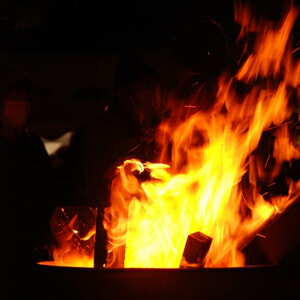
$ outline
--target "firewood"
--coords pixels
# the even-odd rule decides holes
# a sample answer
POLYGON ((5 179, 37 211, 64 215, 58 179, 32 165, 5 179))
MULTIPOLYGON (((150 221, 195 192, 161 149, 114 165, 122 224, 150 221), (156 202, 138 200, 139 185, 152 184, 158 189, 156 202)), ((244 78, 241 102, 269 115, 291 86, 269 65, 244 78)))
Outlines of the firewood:
POLYGON ((212 240, 212 238, 204 234, 199 232, 194 232, 196 233, 191 234, 188 236, 183 255, 180 267, 183 268, 200 268, 204 267, 205 262, 205 258, 210 247, 212 240))
POLYGON ((243 250, 246 256, 246 261, 247 265, 276 264, 288 260, 288 256, 292 254, 298 256, 298 261, 300 258, 300 253, 295 254, 296 249, 299 253, 300 243, 300 198, 284 212, 278 215, 269 222, 263 229, 259 231, 247 246, 243 250))

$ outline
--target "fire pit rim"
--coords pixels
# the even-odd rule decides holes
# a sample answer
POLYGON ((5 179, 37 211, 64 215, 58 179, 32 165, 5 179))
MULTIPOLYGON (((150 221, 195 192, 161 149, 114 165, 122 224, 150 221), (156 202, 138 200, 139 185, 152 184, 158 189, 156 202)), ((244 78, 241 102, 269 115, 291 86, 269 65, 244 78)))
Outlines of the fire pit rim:
POLYGON ((192 269, 184 268, 91 268, 87 267, 65 266, 43 264, 40 262, 35 265, 35 269, 42 270, 60 271, 83 272, 93 272, 114 273, 118 273, 122 272, 126 273, 141 272, 149 272, 153 273, 158 272, 170 272, 174 273, 187 272, 237 272, 252 271, 267 270, 271 270, 279 268, 279 264, 256 265, 252 265, 241 267, 223 267, 225 268, 220 267, 212 268, 213 267, 207 268, 192 269))

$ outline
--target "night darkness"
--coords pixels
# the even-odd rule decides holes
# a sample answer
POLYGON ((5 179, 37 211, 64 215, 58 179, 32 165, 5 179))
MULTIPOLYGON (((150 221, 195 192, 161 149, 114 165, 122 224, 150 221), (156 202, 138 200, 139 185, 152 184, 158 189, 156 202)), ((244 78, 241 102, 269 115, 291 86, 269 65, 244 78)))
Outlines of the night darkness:
MULTIPOLYGON (((139 47, 150 48, 163 46, 176 31, 185 26, 204 19, 210 18, 220 23, 223 27, 230 40, 234 39, 236 32, 233 19, 233 0, 216 1, 184 0, 167 1, 151 0, 111 1, 89 0, 85 1, 75 0, 31 0, 26 2, 19 0, 1 0, 0 11, 2 49, 25 51, 107 51, 114 49, 121 49, 129 47, 139 47)), ((277 19, 284 10, 285 5, 290 1, 269 1, 250 1, 253 9, 270 19, 277 19)))
POLYGON ((233 14, 233 1, 226 1, 160 1, 156 0, 132 1, 108 1, 90 0, 86 1, 74 0, 34 0, 23 2, 18 0, 10 1, 2 1, 1 14, 1 21, 2 49, 26 51, 107 51, 132 47, 139 47, 150 48, 163 46, 172 35, 182 27, 206 18, 212 18, 224 26, 226 31, 232 34, 233 14))

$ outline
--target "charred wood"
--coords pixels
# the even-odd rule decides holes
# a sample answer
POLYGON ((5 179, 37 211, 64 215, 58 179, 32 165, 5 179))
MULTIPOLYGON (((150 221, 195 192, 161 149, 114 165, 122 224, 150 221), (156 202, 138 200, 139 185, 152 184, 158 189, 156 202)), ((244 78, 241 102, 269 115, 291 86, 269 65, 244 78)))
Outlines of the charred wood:
POLYGON ((211 244, 212 240, 212 238, 204 234, 199 232, 194 232, 196 233, 191 234, 188 236, 183 255, 180 267, 183 268, 200 268, 204 267, 205 262, 205 258, 207 254, 211 244))
POLYGON ((247 265, 275 264, 284 262, 291 255, 293 255, 294 259, 300 260, 300 217, 300 198, 293 204, 287 210, 270 221, 262 230, 258 232, 252 240, 243 250, 246 256, 246 261, 247 265))

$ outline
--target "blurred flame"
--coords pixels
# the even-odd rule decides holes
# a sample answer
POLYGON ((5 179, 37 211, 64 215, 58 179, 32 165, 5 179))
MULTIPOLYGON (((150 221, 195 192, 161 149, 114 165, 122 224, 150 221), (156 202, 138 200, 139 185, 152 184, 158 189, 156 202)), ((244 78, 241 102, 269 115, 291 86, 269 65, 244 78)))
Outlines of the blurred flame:
POLYGON ((171 99, 170 110, 170 118, 160 125, 157 141, 161 150, 157 160, 163 163, 143 163, 136 159, 128 160, 120 167, 112 184, 110 207, 106 208, 104 224, 108 237, 107 251, 108 249, 107 267, 179 268, 187 236, 192 233, 199 231, 213 238, 206 260, 206 267, 222 267, 243 266, 246 262, 240 249, 269 220, 285 210, 299 195, 300 185, 286 178, 289 189, 289 196, 273 195, 268 201, 261 195, 258 182, 263 182, 271 188, 280 171, 284 162, 300 158, 300 149, 294 143, 295 138, 290 135, 291 115, 296 108, 291 105, 291 90, 296 90, 299 99, 300 63, 293 58, 289 44, 289 36, 299 11, 295 7, 291 6, 280 26, 261 21, 257 22, 246 7, 239 4, 236 8, 236 21, 241 24, 240 38, 245 36, 249 31, 256 33, 257 37, 252 53, 246 58, 234 76, 225 73, 220 77, 215 104, 209 112, 189 110, 189 115, 183 116, 183 110, 175 99, 171 99), (265 153, 260 153, 259 147, 263 134, 269 134, 274 140, 274 146, 265 153), (248 88, 247 93, 242 96, 238 93, 236 87, 236 83, 242 83, 248 88), (148 172, 150 179, 144 181, 138 179, 141 172, 148 172))

